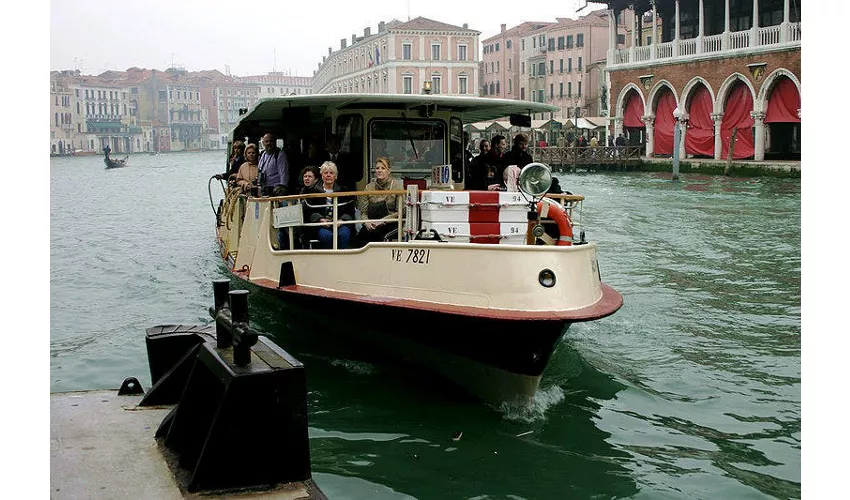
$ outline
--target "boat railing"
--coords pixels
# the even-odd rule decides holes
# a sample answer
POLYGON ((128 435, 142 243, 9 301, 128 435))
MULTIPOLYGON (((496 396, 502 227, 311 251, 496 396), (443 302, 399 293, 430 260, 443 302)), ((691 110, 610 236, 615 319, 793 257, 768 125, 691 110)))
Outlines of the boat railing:
MULTIPOLYGON (((305 204, 312 208, 332 207, 332 220, 328 222, 306 222, 302 221, 289 224, 285 227, 304 227, 309 228, 332 227, 333 242, 332 247, 333 251, 339 249, 338 236, 338 228, 343 225, 352 225, 352 233, 355 233, 355 225, 370 222, 377 222, 386 223, 395 221, 397 225, 395 241, 403 241, 406 233, 403 228, 405 217, 404 210, 399 210, 397 217, 374 219, 359 219, 355 217, 350 220, 342 220, 339 216, 339 208, 349 203, 356 203, 357 196, 396 196, 396 207, 404 207, 407 190, 383 190, 381 191, 364 191, 321 193, 312 193, 261 198, 258 200, 271 202, 274 207, 296 206, 300 207, 305 204), (325 203, 316 204, 307 202, 308 199, 324 199, 331 198, 331 204, 325 203), (353 198, 340 204, 340 198, 353 198)), ((292 231, 288 231, 289 249, 295 249, 295 237, 292 231)), ((281 227, 275 227, 274 218, 272 218, 272 231, 277 231, 281 227)), ((310 250, 310 248, 301 248, 301 250, 310 250)))
MULTIPOLYGON (((297 206, 300 211, 305 204, 311 209, 331 207, 331 220, 327 222, 311 222, 303 220, 303 211, 297 216, 284 221, 272 217, 270 223, 271 241, 277 241, 277 232, 284 228, 315 228, 328 227, 332 228, 333 242, 331 249, 335 250, 339 249, 338 228, 344 225, 352 226, 352 238, 356 233, 356 225, 370 222, 395 223, 397 227, 388 233, 391 237, 385 241, 403 242, 415 238, 419 230, 418 210, 411 209, 418 208, 421 204, 416 186, 409 186, 407 190, 363 191, 303 194, 256 198, 240 195, 245 201, 267 202, 272 204, 272 210, 283 207, 297 206), (396 207, 404 207, 395 217, 374 219, 364 219, 355 217, 349 220, 340 219, 340 208, 355 202, 359 196, 376 196, 396 196, 396 207), (310 202, 317 199, 321 199, 320 203, 310 202), (344 198, 352 198, 349 200, 339 201, 344 198)), ((568 194, 547 194, 546 197, 559 203, 568 214, 574 228, 582 226, 581 220, 584 196, 568 194)), ((311 246, 297 248, 295 231, 289 230, 286 235, 291 250, 312 250, 311 246)), ((554 221, 544 220, 543 224, 554 224, 554 221)), ((243 208, 240 213, 245 213, 243 208)))

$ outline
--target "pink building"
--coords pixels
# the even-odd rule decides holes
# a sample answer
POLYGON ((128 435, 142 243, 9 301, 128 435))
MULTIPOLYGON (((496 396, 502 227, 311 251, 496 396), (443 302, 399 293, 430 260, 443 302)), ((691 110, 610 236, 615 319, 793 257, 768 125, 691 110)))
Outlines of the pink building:
POLYGON ((478 43, 480 32, 471 29, 465 24, 461 27, 439 22, 421 16, 407 22, 398 21, 380 22, 377 34, 372 34, 370 28, 365 29, 362 38, 352 33, 350 46, 347 39, 341 39, 339 50, 335 52, 330 48, 312 77, 314 93, 419 93, 426 81, 430 82, 433 94, 474 95, 478 84, 478 43))

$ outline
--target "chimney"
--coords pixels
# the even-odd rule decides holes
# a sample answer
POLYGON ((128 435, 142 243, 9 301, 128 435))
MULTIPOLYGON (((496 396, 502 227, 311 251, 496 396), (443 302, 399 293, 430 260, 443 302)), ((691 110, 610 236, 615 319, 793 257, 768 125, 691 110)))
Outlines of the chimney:
POLYGON ((370 27, 366 27, 364 30, 364 38, 367 37, 369 37, 371 33, 371 29, 370 27))
POLYGON ((347 42, 345 38, 344 38, 342 39, 341 40, 341 49, 345 49, 347 46, 347 42))
POLYGON ((506 30, 506 24, 502 23, 504 24, 501 24, 501 33, 504 33, 506 30))
POLYGON ((322 56, 322 63, 325 63, 326 59, 326 56, 322 56))
POLYGON ((332 49, 330 46, 328 49, 328 55, 329 57, 332 53, 332 49))
POLYGON ((463 29, 468 29, 468 23, 465 23, 462 25, 463 29))
POLYGON ((378 25, 378 32, 384 32, 385 30, 385 22, 381 21, 380 21, 378 25))
POLYGON ((352 45, 354 45, 355 44, 357 40, 356 39, 356 34, 352 34, 351 41, 352 45))

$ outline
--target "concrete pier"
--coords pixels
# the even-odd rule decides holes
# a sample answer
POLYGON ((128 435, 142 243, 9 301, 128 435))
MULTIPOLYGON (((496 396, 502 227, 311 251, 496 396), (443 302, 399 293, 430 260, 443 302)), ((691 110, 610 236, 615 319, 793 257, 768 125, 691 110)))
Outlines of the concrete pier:
MULTIPOLYGON (((145 498, 166 500, 190 498, 205 499, 255 498, 272 499, 325 499, 324 495, 312 480, 281 485, 271 489, 252 489, 191 493, 186 492, 184 479, 174 457, 153 436, 172 406, 138 407, 142 396, 117 396, 117 389, 50 394, 50 499, 92 499, 145 498)), ((268 459, 272 460, 287 450, 268 450, 268 459)))

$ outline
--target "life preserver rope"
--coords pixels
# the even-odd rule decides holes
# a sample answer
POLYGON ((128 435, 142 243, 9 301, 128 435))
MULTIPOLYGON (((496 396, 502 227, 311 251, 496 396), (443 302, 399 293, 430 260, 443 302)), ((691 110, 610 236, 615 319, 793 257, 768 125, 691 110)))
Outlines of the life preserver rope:
POLYGON ((572 226, 569 216, 564 208, 556 202, 550 201, 547 199, 542 199, 536 206, 538 212, 541 218, 549 218, 556 222, 559 232, 559 237, 555 246, 571 246, 573 237, 572 226))

